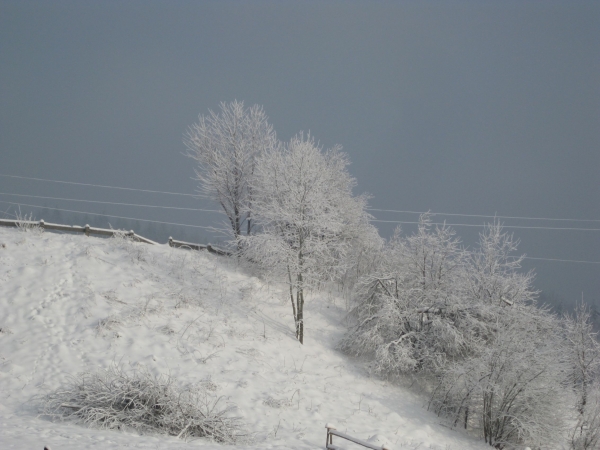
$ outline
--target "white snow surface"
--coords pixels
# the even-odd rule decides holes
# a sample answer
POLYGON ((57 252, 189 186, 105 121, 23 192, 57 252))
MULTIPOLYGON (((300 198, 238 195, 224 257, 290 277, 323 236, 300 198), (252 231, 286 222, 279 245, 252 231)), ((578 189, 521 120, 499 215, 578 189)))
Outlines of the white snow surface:
MULTIPOLYGON (((0 228, 0 448, 69 450, 138 448, 143 449, 216 449, 231 448, 205 439, 186 441, 163 435, 140 435, 134 432, 94 429, 72 422, 52 421, 38 414, 40 397, 60 387, 71 375, 117 364, 126 369, 144 366, 156 374, 170 374, 182 385, 204 381, 228 402, 238 405, 235 411, 254 435, 254 442, 233 447, 240 449, 308 449, 325 448, 325 423, 332 423, 342 432, 377 445, 387 444, 393 449, 468 450, 490 448, 479 440, 443 425, 443 420, 426 410, 426 398, 369 374, 364 365, 334 349, 345 330, 343 300, 327 293, 312 295, 306 306, 305 346, 294 339, 292 314, 285 287, 269 286, 236 265, 234 260, 201 252, 110 239, 50 233, 35 233, 0 228)), ((336 437, 333 443, 345 448, 358 448, 336 437)))

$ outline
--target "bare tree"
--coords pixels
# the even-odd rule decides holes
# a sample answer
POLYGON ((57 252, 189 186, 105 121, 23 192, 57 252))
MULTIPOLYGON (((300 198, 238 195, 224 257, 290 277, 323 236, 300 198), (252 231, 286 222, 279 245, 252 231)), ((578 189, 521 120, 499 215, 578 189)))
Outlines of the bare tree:
POLYGON ((184 137, 184 142, 188 150, 187 155, 197 161, 198 165, 195 169, 196 177, 200 184, 200 192, 220 204, 228 219, 233 238, 237 243, 245 225, 247 235, 251 234, 253 226, 252 217, 252 203, 253 195, 251 182, 254 175, 257 157, 263 152, 276 146, 276 135, 262 107, 257 105, 245 109, 243 102, 234 101, 230 103, 220 103, 220 113, 210 111, 208 116, 199 115, 199 122, 190 127, 184 137))
POLYGON ((262 266, 268 274, 287 280, 294 318, 297 338, 302 344, 304 337, 304 305, 306 292, 327 280, 335 279, 344 269, 347 255, 360 229, 365 227, 370 217, 364 210, 366 203, 365 197, 352 197, 352 189, 355 183, 346 168, 349 162, 338 146, 323 153, 312 137, 300 134, 292 139, 283 149, 270 151, 262 155, 256 166, 253 207, 254 219, 260 232, 242 239, 247 257, 262 266))

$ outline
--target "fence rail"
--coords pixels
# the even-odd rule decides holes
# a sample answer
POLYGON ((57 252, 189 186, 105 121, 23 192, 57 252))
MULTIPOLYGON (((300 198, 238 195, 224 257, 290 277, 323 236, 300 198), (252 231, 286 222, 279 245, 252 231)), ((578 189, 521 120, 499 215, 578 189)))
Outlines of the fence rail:
POLYGON ((206 250, 211 253, 217 254, 223 256, 231 256, 231 253, 217 247, 213 246, 209 243, 210 244, 199 244, 176 240, 169 236, 168 244, 172 247, 179 248, 185 248, 193 250, 206 250))
POLYGON ((366 441, 361 440, 340 432, 336 430, 335 426, 328 423, 325 427, 327 430, 326 449, 331 450, 342 450, 342 448, 333 444, 332 440, 334 436, 350 441, 367 448, 374 450, 392 450, 386 445, 376 446, 366 441))
MULTIPOLYGON (((92 227, 89 225, 82 226, 74 225, 67 225, 51 223, 47 223, 43 220, 37 221, 0 219, 0 226, 13 227, 39 227, 45 230, 64 232, 84 233, 87 236, 93 235, 108 236, 113 236, 121 233, 129 237, 135 241, 148 244, 159 245, 158 243, 135 233, 133 230, 127 231, 92 227)), ((210 244, 199 244, 176 240, 169 236, 168 245, 175 248, 179 248, 195 250, 205 250, 211 253, 223 256, 231 256, 231 253, 210 244)))

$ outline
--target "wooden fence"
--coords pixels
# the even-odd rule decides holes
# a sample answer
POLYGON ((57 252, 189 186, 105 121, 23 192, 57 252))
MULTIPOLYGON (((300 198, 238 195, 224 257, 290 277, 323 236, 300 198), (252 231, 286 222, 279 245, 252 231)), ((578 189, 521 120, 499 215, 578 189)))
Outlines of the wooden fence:
POLYGON ((341 448, 333 444, 332 440, 334 436, 350 441, 367 448, 374 450, 391 450, 387 445, 377 446, 365 441, 355 438, 344 433, 338 432, 333 425, 328 423, 326 426, 327 432, 326 445, 326 449, 331 450, 341 450, 341 448))
MULTIPOLYGON (((47 223, 43 220, 38 221, 16 220, 10 220, 0 219, 0 226, 15 227, 39 227, 45 230, 64 232, 84 233, 87 236, 93 235, 106 236, 113 236, 121 233, 135 241, 149 244, 158 245, 158 243, 137 234, 133 230, 127 231, 92 227, 88 225, 82 226, 47 223)), ((231 253, 210 244, 204 245, 175 240, 170 236, 168 242, 171 247, 195 250, 205 250, 211 253, 226 256, 231 256, 231 253)))

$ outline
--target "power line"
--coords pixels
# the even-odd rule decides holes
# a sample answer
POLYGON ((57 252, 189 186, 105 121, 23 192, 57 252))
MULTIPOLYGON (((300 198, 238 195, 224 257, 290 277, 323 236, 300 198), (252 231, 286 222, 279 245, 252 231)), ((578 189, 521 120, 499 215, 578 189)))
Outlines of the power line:
MULTIPOLYGON (((405 211, 394 209, 387 209, 367 208, 368 211, 391 212, 413 214, 425 214, 430 213, 433 215, 448 216, 471 217, 478 217, 502 219, 542 220, 570 221, 573 222, 600 222, 600 219, 559 219, 543 217, 507 216, 494 216, 479 214, 438 213, 434 213, 430 211, 405 211)), ((79 183, 72 181, 52 180, 41 178, 26 177, 15 175, 0 174, 0 177, 16 178, 25 180, 46 181, 52 183, 71 184, 81 186, 86 186, 103 188, 108 189, 119 189, 129 191, 148 192, 156 194, 179 195, 189 197, 205 197, 204 195, 198 194, 186 194, 179 192, 175 192, 159 191, 147 189, 141 189, 85 183, 79 183)), ((412 223, 419 223, 417 222, 408 222, 385 220, 375 220, 374 222, 412 223)), ((596 229, 586 229, 572 228, 576 230, 594 231, 596 229)), ((480 226, 478 225, 456 224, 455 226, 480 226)), ((149 206, 147 205, 135 205, 131 204, 130 206, 149 206)), ((527 228, 525 227, 513 227, 512 228, 527 228)), ((552 228, 555 229, 564 229, 562 228, 552 228)), ((18 195, 16 194, 8 194, 11 195, 18 195)))
POLYGON ((139 221, 171 225, 176 225, 188 227, 198 228, 210 230, 215 232, 220 230, 210 227, 194 225, 177 223, 159 221, 127 217, 104 214, 86 212, 64 209, 43 206, 37 205, 33 205, 21 203, 9 202, 1 200, 0 199, 0 203, 15 205, 50 209, 59 211, 91 215, 96 216, 107 217, 139 221))
POLYGON ((172 207, 168 206, 162 206, 139 204, 124 203, 101 201, 86 200, 66 198, 51 197, 30 195, 9 193, 0 192, 0 195, 9 195, 14 196, 35 198, 42 199, 47 199, 69 201, 92 203, 115 205, 128 206, 155 208, 196 211, 211 212, 223 213, 223 211, 219 210, 204 209, 194 208, 172 207))
MULTIPOLYGON (((150 220, 103 214, 93 213, 58 208, 39 206, 41 205, 32 205, 20 203, 9 202, 0 200, 0 203, 4 203, 14 205, 19 205, 40 208, 44 208, 67 212, 92 215, 97 216, 117 218, 131 220, 135 220, 143 222, 147 222, 163 224, 189 227, 206 229, 214 232, 219 231, 213 227, 209 227, 194 225, 150 220)), ((593 261, 571 260, 562 259, 544 258, 528 257, 526 256, 522 259, 562 262, 596 264, 600 264, 600 262, 593 261)), ((418 222, 409 222, 412 223, 420 223, 418 222)))
MULTIPOLYGON (((529 226, 522 226, 502 225, 503 228, 533 229, 560 230, 587 231, 600 231, 600 229, 579 228, 559 227, 551 227, 529 226)), ((431 223, 429 224, 434 225, 459 226, 472 227, 483 227, 486 225, 468 224, 431 223)), ((376 219, 371 222, 395 223, 406 224, 418 224, 422 222, 414 221, 401 221, 379 220, 376 219)))
POLYGON ((132 188, 101 185, 92 184, 75 182, 56 180, 45 179, 29 177, 9 175, 5 174, 0 174, 0 176, 21 179, 40 181, 51 182, 65 184, 77 185, 94 187, 115 189, 122 190, 135 191, 151 193, 157 193, 170 195, 174 195, 194 197, 201 197, 197 194, 192 194, 162 191, 132 188))
POLYGON ((370 211, 389 212, 419 214, 445 215, 450 216, 473 217, 491 218, 512 219, 535 220, 563 221, 597 222, 600 222, 600 220, 592 219, 576 219, 554 218, 529 217, 513 216, 485 215, 467 214, 449 213, 445 213, 417 211, 399 210, 384 209, 366 208, 370 211))
POLYGON ((523 257, 523 259, 539 260, 546 261, 568 262, 573 263, 579 263, 596 264, 600 264, 600 261, 591 261, 573 260, 561 259, 545 258, 527 257, 523 257))

